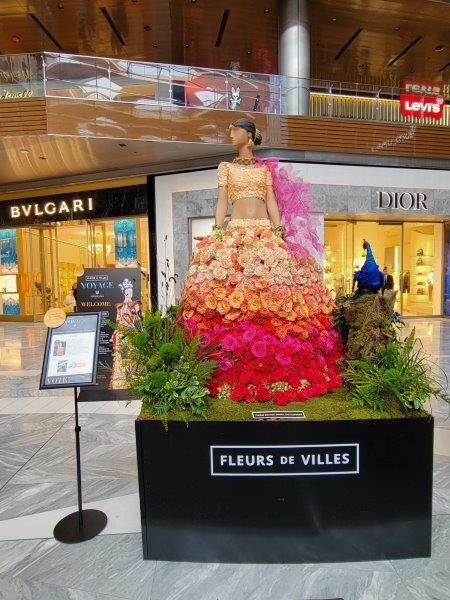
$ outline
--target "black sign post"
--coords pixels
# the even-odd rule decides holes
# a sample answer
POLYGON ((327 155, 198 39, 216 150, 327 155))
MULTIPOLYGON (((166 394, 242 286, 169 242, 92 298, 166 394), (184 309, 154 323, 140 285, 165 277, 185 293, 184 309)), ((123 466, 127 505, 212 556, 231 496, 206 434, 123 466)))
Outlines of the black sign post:
POLYGON ((83 509, 82 504, 81 466, 80 445, 80 428, 78 414, 78 387, 96 384, 101 315, 97 312, 68 314, 64 323, 58 327, 48 329, 40 385, 40 389, 49 389, 73 387, 74 391, 75 417, 75 427, 77 478, 78 511, 70 514, 59 521, 54 528, 54 538, 64 543, 77 543, 91 539, 100 533, 105 527, 107 523, 107 515, 101 511, 93 509, 83 509))

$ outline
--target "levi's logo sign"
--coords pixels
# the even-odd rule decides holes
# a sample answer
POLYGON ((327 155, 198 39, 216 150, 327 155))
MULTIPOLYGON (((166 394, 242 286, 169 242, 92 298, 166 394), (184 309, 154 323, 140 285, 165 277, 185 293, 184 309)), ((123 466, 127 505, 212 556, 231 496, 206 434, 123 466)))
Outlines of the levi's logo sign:
POLYGON ((442 95, 442 83, 424 80, 418 81, 416 80, 404 79, 401 84, 400 103, 402 116, 413 116, 421 118, 426 117, 436 119, 443 119, 445 101, 442 95))
POLYGON ((299 445, 227 446, 210 445, 210 476, 291 476, 359 474, 359 443, 349 443, 347 444, 299 445))

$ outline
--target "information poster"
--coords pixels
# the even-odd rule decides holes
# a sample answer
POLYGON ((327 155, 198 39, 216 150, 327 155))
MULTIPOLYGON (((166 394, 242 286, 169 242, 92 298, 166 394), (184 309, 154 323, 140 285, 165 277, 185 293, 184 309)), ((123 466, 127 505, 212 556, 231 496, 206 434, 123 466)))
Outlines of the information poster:
POLYGON ((124 383, 127 377, 126 350, 123 338, 119 331, 111 328, 107 322, 112 322, 124 327, 134 327, 138 321, 142 321, 142 304, 141 299, 140 270, 136 268, 87 268, 82 276, 78 277, 77 296, 77 312, 101 311, 101 322, 99 346, 99 365, 97 379, 98 389, 120 390, 125 388, 124 383))
POLYGON ((72 313, 67 315, 65 322, 61 326, 48 330, 41 380, 40 389, 64 387, 75 387, 95 384, 97 375, 97 367, 98 345, 100 326, 100 313, 90 313, 82 314, 72 313))

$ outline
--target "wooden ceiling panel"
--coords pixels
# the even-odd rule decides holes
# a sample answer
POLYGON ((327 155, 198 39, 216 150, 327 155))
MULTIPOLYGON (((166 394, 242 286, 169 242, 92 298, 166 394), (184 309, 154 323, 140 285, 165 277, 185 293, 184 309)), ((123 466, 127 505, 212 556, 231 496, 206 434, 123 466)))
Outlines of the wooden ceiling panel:
MULTIPOLYGON (((108 56, 211 68, 229 69, 232 62, 239 62, 240 70, 267 73, 278 73, 278 0, 213 0, 71 0, 0 0, 0 53, 14 53, 59 50, 51 38, 28 13, 33 13, 42 25, 67 53, 97 56, 108 56), (215 45, 225 10, 229 12, 221 43, 215 45), (107 10, 107 19, 102 9, 107 10)), ((310 0, 311 56, 311 74, 314 78, 395 86, 403 76, 412 75, 434 79, 442 78, 450 84, 450 65, 442 71, 450 61, 450 3, 441 0, 310 0), (422 38, 390 67, 389 62, 394 59, 417 38, 422 38), (339 58, 335 58, 355 32, 362 29, 339 58)))

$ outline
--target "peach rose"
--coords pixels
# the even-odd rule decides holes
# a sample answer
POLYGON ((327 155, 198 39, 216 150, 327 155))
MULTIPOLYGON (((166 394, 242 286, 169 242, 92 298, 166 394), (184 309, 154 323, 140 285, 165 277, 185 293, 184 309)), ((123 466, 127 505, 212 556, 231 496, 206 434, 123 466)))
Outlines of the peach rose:
POLYGON ((213 293, 217 299, 222 300, 226 298, 227 296, 227 290, 223 286, 219 286, 213 289, 213 293))
POLYGON ((230 304, 233 308, 239 308, 245 299, 243 294, 240 291, 236 290, 232 292, 228 299, 230 304))
POLYGON ((261 307, 261 301, 259 296, 255 294, 251 295, 248 299, 248 307, 250 311, 258 311, 261 307))
POLYGON ((217 303, 217 310, 220 314, 224 315, 229 312, 230 309, 230 305, 228 301, 226 300, 219 300, 217 303))
POLYGON ((217 305, 217 301, 216 297, 212 294, 208 294, 205 299, 205 304, 208 309, 215 309, 217 305))
POLYGON ((213 278, 218 280, 222 280, 226 279, 227 275, 227 270, 220 266, 216 266, 212 271, 213 278))

